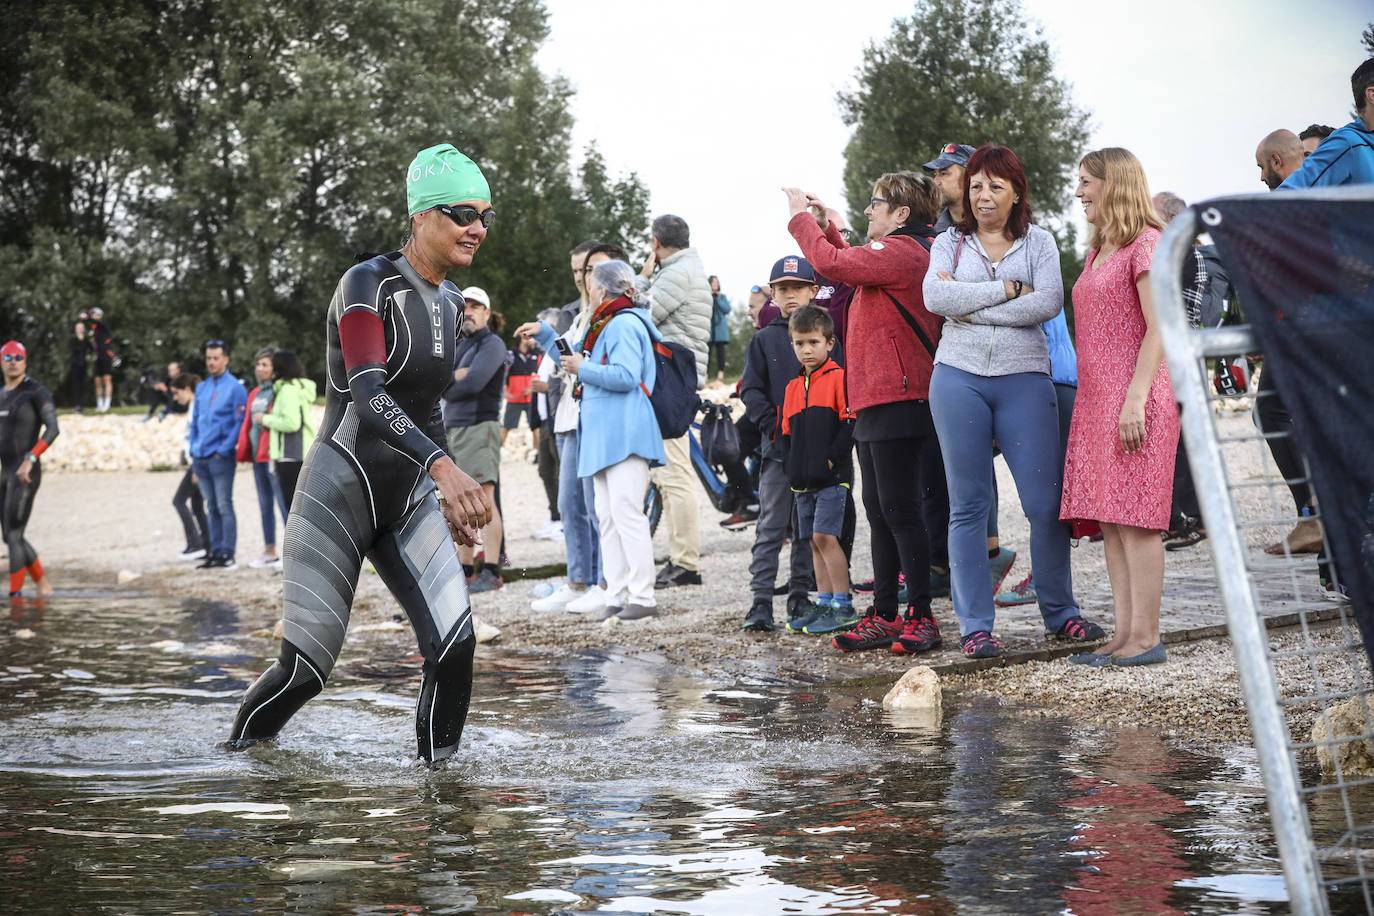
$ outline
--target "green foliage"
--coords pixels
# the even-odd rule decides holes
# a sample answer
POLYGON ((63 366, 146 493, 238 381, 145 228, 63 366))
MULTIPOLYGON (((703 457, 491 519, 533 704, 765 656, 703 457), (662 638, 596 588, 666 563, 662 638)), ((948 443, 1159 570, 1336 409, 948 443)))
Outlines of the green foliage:
POLYGON ((612 178, 592 151, 575 178, 571 164, 570 86, 540 73, 533 58, 548 32, 542 0, 344 0, 281 5, 263 0, 110 0, 97 6, 58 1, 14 10, 0 44, 0 334, 24 337, 34 355, 34 373, 59 390, 75 314, 98 303, 106 309, 125 361, 121 394, 131 394, 139 365, 195 355, 206 338, 222 337, 236 348, 240 370, 247 351, 268 343, 297 349, 312 372, 321 373, 325 305, 353 256, 398 248, 406 226, 404 173, 415 150, 447 139, 483 165, 499 216, 473 266, 453 281, 484 286, 511 323, 572 297, 566 252, 591 234, 635 248, 647 242, 647 191, 637 177, 612 178))
MULTIPOLYGON (((1053 55, 1039 28, 1028 22, 1018 0, 919 0, 911 17, 895 19, 890 35, 870 45, 858 74, 858 88, 838 97, 845 122, 855 130, 846 150, 844 189, 852 210, 861 210, 870 197, 873 183, 882 173, 904 169, 919 171, 944 143, 958 142, 976 146, 993 141, 1014 149, 1026 170, 1033 205, 1039 222, 1061 215, 1070 201, 1071 175, 1088 142, 1087 115, 1072 102, 1071 87, 1055 75, 1053 55)), ((862 236, 867 222, 858 212, 851 213, 850 225, 862 236)))

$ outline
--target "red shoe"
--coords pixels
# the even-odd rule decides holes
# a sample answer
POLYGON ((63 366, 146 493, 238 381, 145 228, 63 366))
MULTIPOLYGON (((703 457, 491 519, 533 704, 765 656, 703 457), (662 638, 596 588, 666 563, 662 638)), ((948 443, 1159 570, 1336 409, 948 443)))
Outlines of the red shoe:
POLYGON ((843 651, 857 651, 890 646, 901 633, 903 626, 900 619, 888 621, 879 616, 874 609, 870 609, 854 628, 833 638, 832 643, 834 647, 843 651))
POLYGON ((917 616, 908 610, 901 633, 891 644, 892 652, 898 654, 914 654, 935 649, 943 643, 936 620, 930 615, 917 616))

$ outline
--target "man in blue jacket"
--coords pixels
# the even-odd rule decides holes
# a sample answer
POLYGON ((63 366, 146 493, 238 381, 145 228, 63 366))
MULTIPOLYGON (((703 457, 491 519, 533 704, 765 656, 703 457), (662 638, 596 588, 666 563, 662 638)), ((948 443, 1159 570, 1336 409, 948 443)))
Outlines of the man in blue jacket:
POLYGON ((235 449, 246 406, 247 396, 243 385, 227 371, 230 353, 224 340, 208 340, 205 347, 207 378, 196 387, 188 436, 188 442, 193 472, 204 501, 209 529, 209 552, 198 569, 236 569, 236 518, 232 500, 234 476, 236 466, 235 449))
POLYGON ((1352 75, 1352 87, 1357 119, 1331 133, 1303 162, 1301 166, 1284 180, 1278 189, 1295 189, 1366 184, 1374 183, 1374 57, 1359 65, 1352 75))

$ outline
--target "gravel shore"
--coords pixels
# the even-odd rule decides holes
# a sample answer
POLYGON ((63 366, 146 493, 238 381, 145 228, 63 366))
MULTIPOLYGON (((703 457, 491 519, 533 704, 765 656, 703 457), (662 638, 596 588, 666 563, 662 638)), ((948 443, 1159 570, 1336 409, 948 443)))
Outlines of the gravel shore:
MULTIPOLYGON (((57 588, 108 583, 137 574, 132 586, 159 593, 225 600, 239 607, 245 632, 269 632, 280 614, 280 572, 246 567, 264 545, 251 473, 241 466, 234 488, 239 530, 239 571, 198 571, 175 556, 182 548, 180 525, 170 503, 181 472, 149 471, 153 465, 175 465, 185 425, 181 417, 141 424, 137 417, 62 415, 62 435, 45 458, 45 475, 28 532, 57 588)), ((656 654, 670 664, 711 677, 798 684, 864 680, 892 682, 913 664, 949 665, 958 662, 956 621, 948 599, 937 599, 934 611, 946 637, 946 647, 919 659, 880 651, 845 656, 822 639, 775 633, 742 633, 738 628, 750 601, 747 585, 753 531, 727 532, 702 493, 700 504, 703 586, 660 591, 661 615, 644 621, 607 624, 565 613, 535 615, 528 608, 538 581, 513 580, 500 591, 474 596, 476 615, 501 629, 498 645, 507 651, 562 653, 583 647, 656 654)), ((1009 703, 1109 725, 1153 726, 1184 743, 1247 742, 1249 733, 1228 640, 1208 639, 1170 647, 1169 663, 1145 669, 1086 669, 1057 659, 944 676, 949 689, 994 694, 1009 703)), ((527 432, 514 432, 502 466, 509 561, 521 569, 563 562, 562 544, 530 538, 548 516, 542 485, 529 458, 527 432)), ((1199 612, 1219 610, 1211 552, 1203 545, 1167 555, 1164 629, 1186 629, 1199 612)), ((1073 553, 1075 590, 1086 615, 1111 627, 1110 594, 1101 544, 1083 543, 1073 553)), ((1006 465, 998 461, 1002 542, 1020 554, 1006 583, 1018 582, 1028 571, 1028 533, 1006 465)), ((374 572, 364 571, 355 602, 353 624, 389 625, 400 611, 374 572)), ((1041 648, 1038 615, 1033 607, 999 611, 998 631, 1012 651, 1041 648)), ((1235 481, 1261 479, 1268 454, 1247 443, 1227 448, 1228 467, 1235 481)), ((861 514, 852 567, 856 580, 871 575, 866 526, 861 514)), ((1241 492, 1243 516, 1264 517, 1273 503, 1266 490, 1258 488, 1241 492)), ((1285 533, 1275 527, 1250 529, 1251 548, 1259 548, 1285 533)), ((1222 418, 1223 427, 1249 424, 1248 414, 1222 418)), ((1317 639, 1344 639, 1339 628, 1317 634, 1317 639)), ((262 656, 276 656, 275 643, 264 637, 262 656)), ((667 553, 663 529, 655 540, 660 559, 667 553)), ((1302 637, 1278 632, 1277 643, 1302 637)), ((1311 710, 1295 713, 1310 726, 1311 710)))

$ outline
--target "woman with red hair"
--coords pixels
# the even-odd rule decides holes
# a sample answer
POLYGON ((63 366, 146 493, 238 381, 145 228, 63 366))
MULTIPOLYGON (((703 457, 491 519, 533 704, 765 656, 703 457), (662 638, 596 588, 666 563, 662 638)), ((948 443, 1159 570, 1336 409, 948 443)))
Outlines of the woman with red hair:
POLYGON ((993 497, 993 441, 998 443, 1017 484, 1022 507, 1030 523, 1032 557, 1040 609, 1048 636, 1076 642, 1102 639, 1101 627, 1083 618, 1072 592, 1068 528, 1059 521, 1063 471, 1058 407, 1046 334, 1040 325, 1062 312, 1063 293, 1057 245, 1050 233, 1033 225, 1025 173, 1015 154, 1004 146, 984 145, 970 157, 963 181, 964 217, 934 241, 923 288, 927 309, 945 318, 930 386, 930 407, 943 454, 950 500, 949 548, 952 598, 961 629, 961 648, 974 659, 999 655, 1002 649, 992 634, 995 613, 985 529, 993 497))

